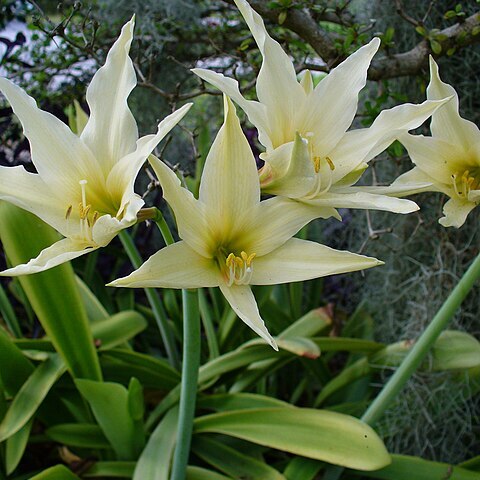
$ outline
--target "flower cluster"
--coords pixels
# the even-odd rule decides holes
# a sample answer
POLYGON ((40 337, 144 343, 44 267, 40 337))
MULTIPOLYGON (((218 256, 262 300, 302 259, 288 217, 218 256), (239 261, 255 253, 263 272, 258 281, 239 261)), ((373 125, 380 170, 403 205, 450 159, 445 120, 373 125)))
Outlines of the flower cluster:
POLYGON ((431 60, 431 81, 424 104, 404 104, 381 112, 370 128, 349 130, 356 113, 359 92, 366 84, 368 67, 381 42, 377 37, 340 64, 315 86, 308 70, 298 82, 294 66, 279 44, 270 37, 261 18, 245 0, 235 0, 264 58, 256 86, 258 101, 244 99, 235 80, 208 70, 194 69, 194 73, 224 92, 224 122, 206 159, 198 199, 182 186, 177 175, 151 152, 188 111, 189 103, 160 122, 157 133, 139 139, 136 123, 126 101, 137 81, 129 52, 135 20, 128 21, 88 88, 86 98, 91 113, 77 133, 72 132, 63 122, 37 107, 35 101, 10 81, 0 77, 0 88, 23 125, 37 173, 29 173, 22 167, 0 167, 0 198, 30 211, 52 226, 65 237, 25 264, 6 270, 1 275, 19 275, 43 271, 108 244, 119 231, 133 225, 144 202, 133 190, 136 175, 147 158, 157 175, 166 199, 174 212, 180 241, 161 249, 131 275, 111 282, 111 286, 179 288, 218 287, 238 316, 273 347, 277 348, 259 313, 251 286, 300 281, 328 275, 365 269, 382 263, 377 260, 293 237, 297 232, 315 218, 339 217, 338 208, 378 209, 405 214, 419 209, 414 202, 399 197, 420 190, 439 190, 450 196, 441 224, 460 226, 471 209, 480 202, 480 132, 476 126, 458 116, 458 98, 452 87, 441 82, 435 62, 431 60), (371 160, 398 138, 404 143, 416 166, 387 188, 355 186, 371 160), (250 147, 242 131, 232 99, 245 111, 265 149, 261 156, 265 163, 259 173, 250 147), (432 116, 432 138, 407 134, 432 116), (261 192, 271 196, 262 200, 261 192))

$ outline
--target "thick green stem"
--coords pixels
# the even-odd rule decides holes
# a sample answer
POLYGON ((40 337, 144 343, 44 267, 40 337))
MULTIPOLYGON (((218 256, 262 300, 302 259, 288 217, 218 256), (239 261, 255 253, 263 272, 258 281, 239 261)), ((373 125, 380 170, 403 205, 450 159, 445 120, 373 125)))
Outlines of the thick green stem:
POLYGON ((393 400, 420 365, 441 333, 449 323, 458 308, 474 285, 476 280, 480 277, 480 254, 479 254, 449 296, 426 329, 415 343, 402 363, 383 388, 362 417, 363 422, 373 425, 383 414, 391 404, 393 400))
MULTIPOLYGON (((395 398, 425 358, 439 336, 446 327, 469 292, 480 277, 480 253, 475 259, 428 326, 416 342, 397 370, 391 377, 380 393, 371 404, 360 420, 370 425, 374 425, 390 406, 395 398)), ((341 475, 344 469, 340 467, 330 467, 325 475, 325 480, 337 480, 341 475)))
POLYGON ((174 457, 171 476, 171 480, 185 480, 190 450, 191 438, 193 427, 198 379, 198 373, 200 361, 200 320, 198 298, 197 290, 182 290, 184 326, 183 329, 183 356, 181 388, 177 440, 174 457))
MULTIPOLYGON (((175 368, 179 368, 179 358, 172 330, 168 322, 168 318, 164 307, 160 298, 155 290, 148 288, 144 288, 146 295, 151 307, 159 329, 166 350, 167 356, 172 366, 175 368)), ((143 261, 132 239, 127 232, 124 230, 119 233, 119 237, 126 252, 132 264, 135 268, 139 268, 143 262, 143 261)))
POLYGON ((174 238, 162 213, 160 210, 156 209, 156 214, 154 220, 156 223, 159 229, 164 240, 166 245, 170 245, 174 243, 174 238))

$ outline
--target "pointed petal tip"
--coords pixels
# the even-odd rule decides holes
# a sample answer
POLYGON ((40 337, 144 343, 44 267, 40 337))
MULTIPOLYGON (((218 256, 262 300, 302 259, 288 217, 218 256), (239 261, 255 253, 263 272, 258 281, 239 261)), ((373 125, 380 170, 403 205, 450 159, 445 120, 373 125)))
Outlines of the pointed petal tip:
POLYGON ((271 337, 269 343, 269 344, 274 350, 278 352, 279 350, 278 346, 275 340, 271 337))

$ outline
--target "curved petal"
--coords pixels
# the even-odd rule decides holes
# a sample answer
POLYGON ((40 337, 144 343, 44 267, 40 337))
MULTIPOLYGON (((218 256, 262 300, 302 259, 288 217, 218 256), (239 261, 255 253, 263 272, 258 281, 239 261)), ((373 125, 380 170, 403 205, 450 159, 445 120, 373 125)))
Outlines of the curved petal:
POLYGON ((134 150, 138 134, 136 122, 127 104, 127 99, 137 82, 134 67, 129 55, 129 51, 133 36, 134 18, 124 25, 120 35, 108 53, 105 64, 96 72, 86 92, 86 99, 90 109, 90 117, 81 135, 82 140, 86 143, 99 161, 106 176, 118 160, 134 150))
POLYGON ((43 181, 38 174, 28 173, 23 166, 8 167, 0 166, 0 199, 4 200, 32 213, 40 218, 65 236, 67 236, 66 223, 66 209, 62 203, 52 194, 51 190, 43 181))
POLYGON ((303 103, 305 96, 303 88, 297 80, 296 73, 292 61, 279 44, 269 36, 261 16, 253 10, 246 0, 234 0, 237 6, 245 20, 256 42, 263 57, 262 65, 257 80, 256 88, 259 101, 266 106, 270 126, 271 138, 274 148, 286 142, 293 140, 295 132, 294 120, 298 105, 303 103))
POLYGON ((426 101, 421 104, 403 104, 381 112, 369 128, 354 130, 347 132, 329 155, 336 169, 332 173, 334 184, 354 169, 361 163, 369 161, 384 150, 396 139, 406 132, 418 127, 448 100, 426 101))
POLYGON ((438 100, 453 96, 454 97, 433 115, 430 128, 433 136, 457 145, 461 148, 468 150, 471 145, 480 141, 480 130, 474 123, 464 119, 459 114, 459 106, 458 95, 453 87, 441 81, 438 70, 438 66, 430 55, 430 69, 431 79, 427 89, 427 98, 433 100, 438 100))
POLYGON ((260 173, 260 180, 263 191, 272 194, 286 196, 290 198, 300 198, 308 194, 315 186, 315 172, 309 149, 308 141, 304 139, 303 140, 297 132, 294 142, 284 144, 267 155, 261 157, 265 159, 265 165, 260 173))
POLYGON ((445 227, 452 227, 460 228, 465 222, 468 215, 476 206, 476 204, 472 202, 462 202, 454 198, 447 201, 443 208, 444 217, 440 218, 439 221, 440 224, 445 227))
POLYGON ((316 218, 328 218, 332 216, 338 218, 338 214, 334 208, 320 208, 283 197, 274 197, 259 203, 257 208, 253 210, 245 222, 238 225, 238 236, 241 240, 241 244, 237 246, 239 250, 243 250, 249 253, 255 253, 258 257, 267 254, 282 245, 310 221, 316 218))
POLYGON ((260 201, 260 188, 256 163, 248 141, 243 133, 233 104, 229 98, 224 95, 225 105, 225 120, 210 150, 205 163, 200 185, 199 200, 206 205, 209 212, 215 212, 218 222, 212 228, 216 229, 221 237, 227 237, 234 226, 244 215, 260 201))
MULTIPOLYGON (((156 134, 146 135, 138 140, 134 151, 119 160, 114 166, 107 178, 107 188, 113 199, 121 199, 127 191, 129 196, 133 190, 135 180, 141 167, 158 144, 176 125, 185 115, 189 110, 193 104, 189 103, 174 112, 161 121, 156 134)), ((121 203, 120 210, 124 208, 125 202, 124 198, 121 203)))
POLYGON ((366 83, 368 68, 372 58, 380 46, 380 39, 374 38, 371 42, 358 50, 323 78, 310 96, 305 99, 302 111, 299 115, 298 131, 313 133, 316 153, 321 156, 328 155, 331 150, 339 141, 351 124, 356 113, 359 93, 366 83))
POLYGON ((96 190, 100 190, 104 184, 103 174, 95 158, 83 141, 72 132, 69 127, 53 115, 38 108, 34 99, 29 96, 20 88, 8 80, 0 77, 0 90, 10 103, 14 112, 21 121, 24 133, 30 142, 33 163, 42 179, 52 190, 53 194, 64 200, 65 205, 72 203, 72 199, 78 195, 80 191, 78 182, 83 179, 88 179, 90 185, 96 190))
POLYGON ((101 246, 106 246, 120 231, 133 225, 137 222, 137 214, 144 204, 144 201, 137 195, 133 194, 130 197, 127 205, 121 219, 108 215, 103 215, 97 220, 92 229, 92 239, 95 244, 101 246))
POLYGON ((222 282, 219 286, 224 296, 238 317, 268 343, 273 348, 278 351, 278 348, 275 341, 268 331, 259 313, 257 304, 249 285, 236 285, 228 286, 222 282))
POLYGON ((392 212, 396 213, 407 214, 419 210, 418 205, 413 201, 391 197, 384 195, 375 194, 362 191, 362 187, 357 187, 354 192, 349 191, 352 189, 346 188, 328 192, 320 197, 307 201, 310 205, 318 207, 350 208, 365 209, 372 209, 392 212))
POLYGON ((100 247, 92 246, 88 244, 72 240, 72 239, 65 238, 55 243, 49 247, 41 251, 38 256, 27 263, 0 272, 0 276, 15 276, 29 274, 38 273, 56 266, 93 251, 100 247))
POLYGON ((330 275, 361 270, 384 264, 377 259, 344 251, 336 250, 314 242, 292 238, 281 247, 264 256, 253 259, 253 272, 251 284, 256 285, 268 285, 301 281, 330 275))
POLYGON ((129 275, 111 282, 108 286, 136 288, 197 288, 218 286, 221 277, 218 269, 212 259, 207 259, 193 250, 185 242, 180 241, 162 249, 149 258, 141 267, 129 275))
POLYGON ((432 178, 434 182, 452 186, 452 175, 458 173, 462 174, 465 169, 465 159, 461 147, 449 143, 439 138, 419 136, 414 136, 409 134, 405 134, 399 139, 407 150, 409 155, 416 166, 432 178))
POLYGON ((257 128, 260 142, 268 151, 273 148, 270 138, 265 106, 259 102, 245 99, 240 92, 238 82, 234 79, 226 77, 222 74, 198 68, 190 70, 201 78, 214 86, 228 96, 241 107, 248 117, 251 123, 257 128))
POLYGON ((149 161, 155 172, 159 180, 162 187, 164 197, 171 207, 175 215, 179 236, 193 249, 199 254, 207 258, 211 257, 212 234, 207 224, 204 205, 193 197, 192 193, 185 188, 181 187, 180 181, 174 172, 156 157, 151 154, 149 161))

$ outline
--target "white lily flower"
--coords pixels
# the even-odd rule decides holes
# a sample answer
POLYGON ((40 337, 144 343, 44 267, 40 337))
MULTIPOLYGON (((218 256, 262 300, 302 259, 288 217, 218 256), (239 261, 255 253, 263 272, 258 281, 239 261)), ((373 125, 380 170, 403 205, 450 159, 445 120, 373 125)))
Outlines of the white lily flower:
POLYGON ((319 207, 328 206, 332 207, 371 208, 401 213, 409 213, 418 209, 416 204, 408 200, 392 198, 364 191, 359 187, 354 190, 349 189, 360 177, 367 166, 367 162, 387 148, 401 133, 420 126, 442 102, 428 101, 420 105, 405 104, 382 112, 370 128, 346 131, 351 125, 356 113, 359 91, 366 85, 367 71, 372 58, 380 46, 380 40, 376 37, 367 45, 361 48, 333 70, 314 88, 310 71, 306 72, 301 82, 297 81, 295 69, 290 59, 278 43, 269 36, 262 19, 245 0, 234 0, 248 25, 263 56, 263 62, 257 79, 256 90, 259 101, 246 100, 240 93, 237 81, 211 71, 197 68, 193 72, 221 90, 238 103, 258 130, 260 141, 267 150, 260 156, 266 162, 259 175, 263 191, 292 198, 319 207))
POLYGON ((144 202, 133 190, 135 179, 141 167, 155 147, 186 113, 192 104, 186 105, 166 118, 159 124, 157 133, 139 138, 136 123, 126 101, 136 84, 136 76, 129 52, 133 34, 134 18, 122 28, 120 36, 109 51, 106 62, 95 74, 87 90, 86 97, 90 110, 88 121, 80 122, 82 131, 78 137, 57 117, 38 108, 35 101, 20 88, 6 78, 0 78, 0 91, 6 97, 23 126, 24 133, 31 146, 32 161, 38 173, 29 173, 22 167, 0 167, 0 199, 10 202, 34 214, 53 227, 65 237, 40 253, 26 264, 0 272, 1 275, 19 275, 39 272, 53 267, 106 245, 123 229, 133 225, 144 202))
POLYGON ((451 197, 444 206, 443 211, 444 217, 440 218, 439 223, 446 227, 453 226, 458 228, 463 225, 469 212, 480 203, 480 130, 474 123, 462 118, 459 113, 458 95, 453 87, 441 81, 436 62, 430 56, 430 70, 431 78, 427 91, 427 98, 433 100, 452 96, 452 100, 440 108, 433 114, 431 124, 432 137, 417 136, 406 134, 400 138, 415 165, 414 169, 399 177, 392 187, 397 188, 410 188, 409 194, 413 192, 415 184, 424 184, 423 188, 417 188, 416 191, 440 191, 451 197))
MULTIPOLYGON (((166 247, 155 254, 138 269, 128 276, 114 281, 109 285, 118 287, 193 288, 218 286, 237 315, 251 328, 275 349, 276 345, 260 316, 250 285, 266 285, 300 281, 333 274, 369 268, 383 263, 376 259, 332 249, 316 243, 291 237, 303 226, 319 214, 309 206, 283 197, 276 197, 260 202, 260 187, 255 161, 248 142, 243 133, 234 107, 229 98, 225 97, 225 121, 214 142, 205 163, 198 200, 186 189, 181 187, 178 176, 156 157, 149 158, 162 186, 165 198, 174 211, 181 241, 166 247)), ((323 214, 329 217, 331 209, 323 209, 323 214)))

